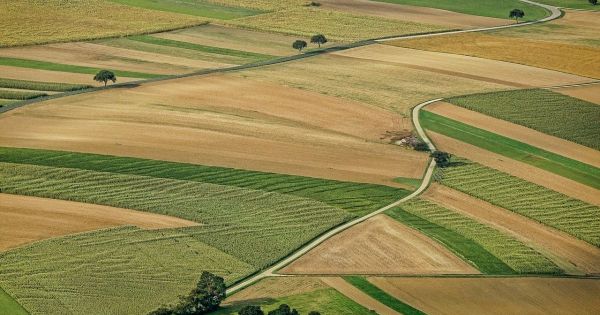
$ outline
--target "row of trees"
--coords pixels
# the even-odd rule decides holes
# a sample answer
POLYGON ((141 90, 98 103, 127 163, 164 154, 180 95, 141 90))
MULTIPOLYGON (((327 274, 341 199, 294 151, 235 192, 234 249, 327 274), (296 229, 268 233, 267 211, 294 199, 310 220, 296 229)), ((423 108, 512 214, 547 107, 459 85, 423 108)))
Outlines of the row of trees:
MULTIPOLYGON (((311 37, 310 42, 314 44, 318 44, 319 49, 323 44, 324 44, 328 42, 327 38, 322 34, 318 34, 311 37)), ((307 42, 303 40, 297 40, 292 44, 292 48, 296 49, 300 52, 309 45, 308 44, 307 42)))

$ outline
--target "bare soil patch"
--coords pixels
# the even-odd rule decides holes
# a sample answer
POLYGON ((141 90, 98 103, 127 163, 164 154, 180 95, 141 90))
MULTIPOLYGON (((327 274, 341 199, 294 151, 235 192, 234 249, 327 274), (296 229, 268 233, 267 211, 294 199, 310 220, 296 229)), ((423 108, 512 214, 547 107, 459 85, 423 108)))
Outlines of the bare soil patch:
POLYGON ((510 234, 549 257, 559 266, 568 272, 574 273, 600 274, 600 249, 583 241, 576 239, 569 235, 510 211, 496 206, 445 186, 433 184, 428 189, 424 195, 425 198, 466 215, 486 224, 510 234))
POLYGON ((409 278, 373 277, 368 280, 395 297, 429 314, 541 314, 598 314, 600 310, 600 279, 537 278, 409 278))
POLYGON ((507 20, 470 15, 438 9, 396 4, 363 0, 322 0, 318 2, 321 3, 323 8, 338 10, 357 14, 374 16, 428 24, 442 25, 447 27, 464 29, 469 28, 487 27, 507 24, 507 20))
POLYGON ((471 266, 457 257, 439 243, 385 215, 378 215, 345 231, 331 238, 281 270, 282 273, 299 274, 461 274, 475 274, 479 272, 471 266))
POLYGON ((373 311, 377 314, 386 315, 399 315, 399 313, 373 298, 354 286, 347 282, 343 279, 339 277, 322 277, 321 280, 342 294, 368 309, 373 311))
POLYGON ((600 205, 600 193, 595 189, 591 187, 563 177, 528 164, 514 160, 486 150, 434 132, 428 131, 428 135, 432 138, 438 149, 449 152, 512 175, 526 180, 583 201, 596 205, 600 205))
POLYGON ((489 116, 458 106, 444 102, 437 102, 427 106, 426 110, 467 124, 482 129, 514 139, 557 154, 592 165, 596 167, 600 167, 600 151, 556 137, 516 124, 489 116))
POLYGON ((146 229, 174 228, 199 225, 198 223, 173 217, 138 211, 83 203, 25 196, 0 194, 0 251, 16 247, 28 243, 48 238, 81 232, 123 225, 133 225, 146 229))
POLYGON ((600 105, 600 84, 592 84, 594 85, 589 85, 573 87, 559 88, 553 89, 553 91, 584 100, 593 103, 600 105))
POLYGON ((582 83, 591 81, 589 79, 570 74, 511 63, 461 55, 456 55, 444 53, 422 51, 386 45, 371 45, 338 52, 334 54, 350 57, 396 63, 402 65, 419 67, 420 70, 425 70, 493 83, 502 84, 519 87, 535 87, 582 83))
POLYGON ((241 168, 335 179, 395 185, 391 180, 396 177, 420 178, 428 160, 426 154, 398 147, 380 139, 384 132, 398 128, 398 116, 380 109, 315 93, 223 75, 206 77, 195 77, 144 84, 134 88, 99 91, 40 103, 6 113, 0 119, 0 145, 22 147, 44 148, 129 156, 241 168))
MULTIPOLYGON (((64 83, 85 84, 99 86, 104 85, 93 80, 93 75, 44 70, 7 66, 0 66, 0 77, 4 78, 22 80, 49 82, 64 83)), ((118 77, 118 83, 140 80, 135 78, 118 77)))

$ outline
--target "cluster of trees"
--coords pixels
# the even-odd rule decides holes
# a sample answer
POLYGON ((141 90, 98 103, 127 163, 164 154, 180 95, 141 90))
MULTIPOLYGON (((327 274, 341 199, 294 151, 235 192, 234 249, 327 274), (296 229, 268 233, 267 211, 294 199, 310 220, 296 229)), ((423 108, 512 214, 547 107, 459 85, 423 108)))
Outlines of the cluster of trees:
MULTIPOLYGON (((318 34, 311 37, 310 42, 314 44, 318 44, 319 49, 323 43, 324 44, 328 42, 327 38, 323 35, 322 34, 318 34)), ((307 42, 303 40, 296 40, 292 45, 293 48, 298 50, 300 52, 309 45, 308 44, 307 42)))
POLYGON ((436 162, 438 166, 443 168, 449 166, 451 163, 451 154, 441 151, 435 151, 430 154, 430 155, 436 162))
POLYGON ((223 278, 206 271, 201 274, 201 276, 196 287, 186 296, 181 296, 179 303, 173 306, 164 306, 148 314, 150 315, 198 315, 207 314, 218 309, 219 305, 226 298, 226 286, 223 278))
POLYGON ((597 5, 598 4, 598 0, 589 0, 589 3, 593 5, 597 5))
MULTIPOLYGON (((296 309, 292 309, 286 304, 282 304, 276 309, 268 312, 267 315, 299 315, 299 313, 296 309)), ((242 308, 238 313, 240 315, 265 315, 265 314, 260 307, 261 306, 249 305, 242 308)), ((307 314, 310 315, 320 315, 320 312, 312 311, 307 314)))

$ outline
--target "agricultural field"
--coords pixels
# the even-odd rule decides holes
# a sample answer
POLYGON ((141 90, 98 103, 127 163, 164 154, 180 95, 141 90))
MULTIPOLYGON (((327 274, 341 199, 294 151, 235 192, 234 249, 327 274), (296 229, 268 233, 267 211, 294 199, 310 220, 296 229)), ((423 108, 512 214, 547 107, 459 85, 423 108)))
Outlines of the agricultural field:
POLYGON ((572 0, 540 0, 537 2, 565 8, 570 8, 588 10, 600 10, 600 7, 592 5, 592 4, 586 1, 572 0))
POLYGON ((599 105, 600 105, 600 84, 592 84, 594 85, 577 86, 571 87, 557 88, 553 89, 553 91, 569 96, 599 105))

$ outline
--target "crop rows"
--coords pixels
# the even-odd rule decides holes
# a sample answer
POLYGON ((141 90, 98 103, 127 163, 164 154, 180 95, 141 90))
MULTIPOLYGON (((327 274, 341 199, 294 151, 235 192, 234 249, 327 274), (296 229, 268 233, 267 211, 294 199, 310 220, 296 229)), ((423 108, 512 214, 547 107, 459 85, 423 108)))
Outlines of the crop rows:
POLYGON ((401 205, 402 209, 420 217, 433 223, 454 231, 470 239, 479 244, 493 255, 497 257, 517 273, 559 273, 561 270, 548 259, 536 251, 510 236, 482 223, 436 204, 422 199, 415 199, 401 205))
POLYGON ((61 83, 43 82, 20 80, 0 78, 0 88, 26 89, 30 90, 47 91, 52 91, 63 92, 79 90, 88 88, 92 87, 90 85, 74 84, 61 83))
POLYGON ((0 99, 24 100, 26 100, 40 97, 47 96, 47 94, 42 92, 22 91, 4 90, 0 90, 0 99))
POLYGON ((506 209, 510 210, 563 231, 599 247, 600 244, 600 208, 572 198, 559 193, 510 175, 467 160, 457 159, 458 163, 453 166, 438 170, 436 177, 443 184, 506 209))
POLYGON ((451 98, 448 101, 454 104, 498 118, 528 127, 544 133, 568 140, 596 149, 600 149, 600 124, 597 123, 600 118, 600 106, 586 101, 546 90, 534 89, 530 90, 522 90, 480 94, 451 98))

